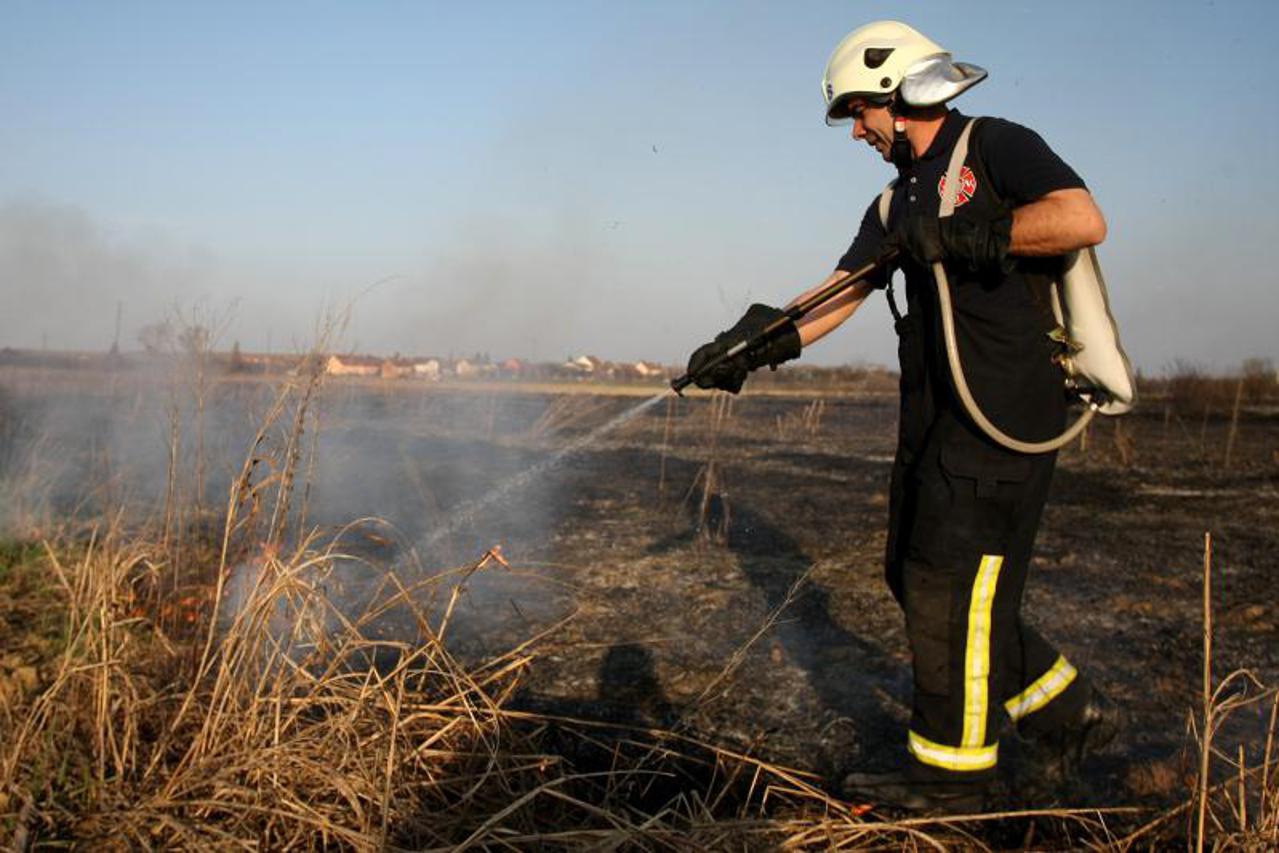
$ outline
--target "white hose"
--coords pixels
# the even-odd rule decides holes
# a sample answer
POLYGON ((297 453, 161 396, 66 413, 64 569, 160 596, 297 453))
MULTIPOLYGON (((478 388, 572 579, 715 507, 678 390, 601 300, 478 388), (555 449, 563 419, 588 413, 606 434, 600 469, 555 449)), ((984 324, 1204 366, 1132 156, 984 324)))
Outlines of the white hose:
POLYGON ((1077 437, 1087 426, 1096 413, 1097 405, 1090 402, 1077 420, 1057 437, 1041 442, 1024 442, 1009 436, 998 428, 984 415, 970 391, 963 370, 957 340, 948 278, 942 262, 934 262, 933 270, 938 290, 941 316, 948 363, 953 383, 966 412, 982 431, 993 440, 1004 447, 1014 451, 1029 454, 1047 453, 1057 450, 1077 437))

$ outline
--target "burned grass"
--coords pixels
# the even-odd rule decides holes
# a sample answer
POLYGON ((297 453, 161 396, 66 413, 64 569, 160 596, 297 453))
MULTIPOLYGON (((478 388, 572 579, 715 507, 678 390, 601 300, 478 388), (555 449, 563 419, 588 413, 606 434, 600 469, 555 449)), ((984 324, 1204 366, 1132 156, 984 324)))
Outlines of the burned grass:
POLYGON ((889 398, 744 396, 731 404, 699 397, 654 407, 565 458, 541 480, 478 512, 430 548, 423 547, 444 519, 617 416, 631 401, 440 391, 422 395, 343 386, 325 405, 301 374, 280 398, 258 395, 248 461, 224 478, 226 511, 190 508, 138 520, 96 512, 93 523, 43 528, 41 541, 6 550, 4 625, 36 638, 4 646, 0 814, 9 844, 114 842, 139 847, 811 849, 1159 847, 1200 837, 1222 845, 1265 845, 1276 840, 1275 684, 1279 679, 1271 604, 1276 430, 1266 414, 1238 417, 1229 465, 1224 464, 1229 418, 1212 419, 1201 442, 1158 413, 1136 416, 1118 436, 1107 426, 1064 453, 1029 593, 1029 610, 1133 717, 1120 742, 1088 765, 1082 786, 1031 801, 1017 769, 1006 774, 995 814, 961 820, 908 820, 830 796, 843 771, 891 765, 907 713, 909 666, 899 616, 878 575, 893 433, 889 398), (1204 702, 1201 529, 1215 530, 1214 674, 1204 702), (362 513, 393 521, 343 525, 362 513))
MULTIPOLYGON (((385 593, 358 616, 341 612, 322 592, 327 570, 340 553, 310 549, 237 567, 253 574, 253 588, 207 659, 159 631, 155 619, 129 611, 129 591, 154 568, 155 552, 108 532, 64 553, 49 549, 44 565, 56 579, 50 592, 66 622, 66 641, 56 656, 41 661, 44 684, 6 707, 6 748, 0 768, 5 819, 13 848, 57 841, 145 848, 348 847, 353 849, 584 846, 703 849, 726 845, 770 847, 793 835, 868 833, 858 809, 826 797, 811 777, 696 738, 685 726, 659 730, 630 716, 602 720, 597 707, 580 717, 513 699, 543 637, 536 637, 480 664, 462 667, 446 646, 448 630, 464 587, 459 582, 503 567, 495 553, 438 582, 439 589, 409 588, 388 575, 385 593), (372 639, 370 627, 395 608, 417 624, 413 642, 372 639), (774 810, 793 816, 781 821, 760 816, 774 810), (424 600, 440 605, 433 614, 417 604, 424 600)), ((923 828, 884 826, 873 837, 927 837, 923 828)))

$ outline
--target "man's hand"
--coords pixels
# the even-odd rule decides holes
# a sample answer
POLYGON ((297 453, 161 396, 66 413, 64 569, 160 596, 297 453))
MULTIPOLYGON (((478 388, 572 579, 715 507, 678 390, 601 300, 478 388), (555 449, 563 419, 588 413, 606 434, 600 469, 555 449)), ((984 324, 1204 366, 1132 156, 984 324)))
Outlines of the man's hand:
POLYGON ((919 263, 926 265, 939 261, 952 261, 973 272, 993 270, 1008 271, 1011 265, 1008 254, 1011 237, 1012 215, 1008 210, 1002 208, 994 218, 987 220, 976 219, 954 215, 943 218, 932 216, 908 216, 894 236, 903 249, 919 263))
POLYGON ((707 370, 706 366, 729 349, 731 344, 722 343, 717 339, 694 350, 688 362, 687 373, 699 388, 716 388, 735 394, 739 392, 749 372, 743 353, 722 361, 716 367, 707 370))
POLYGON ((758 335, 771 323, 785 316, 783 311, 763 304, 754 304, 733 327, 719 334, 713 341, 698 348, 689 359, 687 373, 700 388, 718 388, 735 394, 739 392, 748 373, 765 365, 773 367, 799 356, 802 348, 799 332, 793 322, 788 320, 767 340, 722 361, 713 368, 706 370, 708 364, 740 343, 758 335))

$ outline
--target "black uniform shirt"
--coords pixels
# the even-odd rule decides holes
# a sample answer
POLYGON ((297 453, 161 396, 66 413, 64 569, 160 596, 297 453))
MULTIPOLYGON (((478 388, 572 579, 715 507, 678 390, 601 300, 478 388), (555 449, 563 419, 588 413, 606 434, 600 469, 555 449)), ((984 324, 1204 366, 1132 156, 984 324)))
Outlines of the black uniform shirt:
MULTIPOLYGON (((968 383, 983 411, 1006 432, 1025 440, 1042 440, 1056 433, 1064 417, 1063 375, 1051 359, 1054 344, 1046 337, 1054 326, 1047 289, 1061 263, 1059 258, 1017 258, 1011 274, 968 274, 948 266, 961 355, 968 383)), ((1026 204, 1056 190, 1085 187, 1083 181, 1032 130, 1002 119, 984 118, 973 129, 954 216, 992 219, 1003 208, 1026 204)), ((906 279, 908 316, 898 330, 918 340, 902 342, 903 440, 926 431, 927 424, 906 424, 906 418, 930 420, 938 409, 960 410, 951 386, 932 271, 907 258, 899 262, 906 279), (927 396, 922 404, 908 396, 927 396)), ((951 110, 927 151, 899 173, 890 209, 888 230, 880 223, 878 197, 869 205, 853 242, 836 267, 852 271, 877 256, 888 233, 908 215, 938 216, 944 178, 953 148, 969 118, 951 110)))
MULTIPOLYGON (((1054 153, 1039 135, 1029 128, 998 118, 984 118, 973 131, 969 146, 980 146, 983 164, 990 177, 994 195, 1011 208, 1028 203, 1056 190, 1086 187, 1077 173, 1054 153)), ((948 167, 951 152, 969 118, 952 109, 926 152, 907 168, 900 169, 889 220, 892 227, 907 205, 920 212, 931 212, 935 217, 940 205, 940 182, 948 167), (939 189, 933 193, 921 193, 920 188, 930 185, 939 189)), ((837 270, 852 271, 876 258, 887 233, 880 221, 877 196, 866 209, 855 239, 836 265, 837 270)))

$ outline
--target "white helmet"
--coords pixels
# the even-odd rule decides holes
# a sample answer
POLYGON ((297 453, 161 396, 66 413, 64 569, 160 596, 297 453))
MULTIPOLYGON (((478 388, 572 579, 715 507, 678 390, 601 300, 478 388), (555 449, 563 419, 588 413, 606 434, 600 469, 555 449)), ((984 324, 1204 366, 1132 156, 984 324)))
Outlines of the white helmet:
POLYGON ((838 45, 828 61, 822 81, 827 125, 849 121, 848 104, 854 95, 882 102, 899 90, 901 100, 907 105, 921 107, 944 103, 984 79, 988 73, 978 66, 953 61, 949 52, 908 25, 893 21, 880 21, 864 25, 847 35, 838 45))

